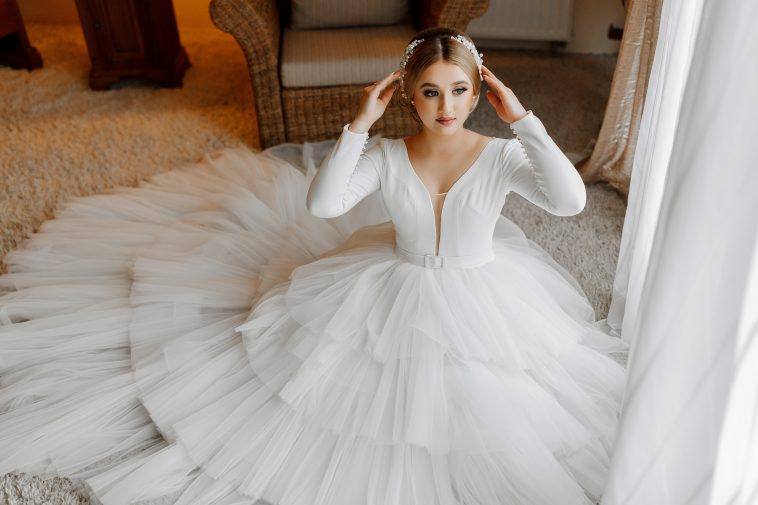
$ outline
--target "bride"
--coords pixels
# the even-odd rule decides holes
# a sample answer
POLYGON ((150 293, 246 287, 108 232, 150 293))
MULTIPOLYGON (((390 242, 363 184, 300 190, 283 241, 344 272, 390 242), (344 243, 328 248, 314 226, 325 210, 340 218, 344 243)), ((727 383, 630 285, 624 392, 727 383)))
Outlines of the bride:
POLYGON ((14 471, 79 478, 94 502, 125 505, 153 499, 178 505, 252 505, 261 501, 277 505, 472 505, 476 504, 591 505, 601 498, 624 388, 624 369, 609 356, 627 345, 597 328, 593 308, 576 280, 500 212, 511 190, 553 214, 567 216, 582 212, 586 196, 583 181, 540 122, 486 66, 466 34, 446 27, 419 31, 403 54, 399 70, 364 90, 356 118, 345 126, 323 161, 306 145, 303 151, 305 174, 271 150, 228 149, 202 162, 154 176, 146 185, 73 200, 7 259, 10 272, 0 278, 0 474, 14 471), (405 139, 382 138, 370 145, 368 132, 399 87, 404 105, 422 126, 418 135, 405 139), (482 81, 488 84, 487 99, 517 138, 485 137, 462 127, 479 100, 482 81))

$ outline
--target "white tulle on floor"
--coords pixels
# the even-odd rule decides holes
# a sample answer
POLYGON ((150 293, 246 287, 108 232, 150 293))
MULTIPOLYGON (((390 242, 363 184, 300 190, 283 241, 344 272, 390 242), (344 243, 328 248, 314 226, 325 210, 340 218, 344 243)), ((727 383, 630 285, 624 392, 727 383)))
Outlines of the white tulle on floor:
POLYGON ((334 143, 283 145, 261 153, 229 148, 191 166, 160 174, 138 188, 118 188, 105 194, 73 200, 7 259, 11 272, 0 277, 0 471, 81 477, 95 501, 111 505, 163 497, 178 505, 254 504, 260 500, 280 505, 472 505, 476 504, 591 505, 601 496, 615 437, 626 374, 609 354, 627 349, 626 343, 599 330, 594 311, 576 280, 504 215, 499 219, 494 238, 495 260, 478 268, 428 269, 402 261, 394 253, 394 230, 379 195, 372 195, 346 215, 323 221, 305 211, 305 195, 317 165, 334 143))

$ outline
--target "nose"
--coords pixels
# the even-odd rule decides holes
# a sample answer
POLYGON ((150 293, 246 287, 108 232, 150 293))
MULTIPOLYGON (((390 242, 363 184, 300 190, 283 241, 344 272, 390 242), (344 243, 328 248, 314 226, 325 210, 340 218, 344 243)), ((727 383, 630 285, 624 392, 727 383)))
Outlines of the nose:
POLYGON ((446 105, 452 102, 452 97, 449 97, 446 93, 442 93, 441 96, 442 98, 439 103, 440 105, 440 116, 449 117, 453 114, 447 110, 451 109, 446 105))

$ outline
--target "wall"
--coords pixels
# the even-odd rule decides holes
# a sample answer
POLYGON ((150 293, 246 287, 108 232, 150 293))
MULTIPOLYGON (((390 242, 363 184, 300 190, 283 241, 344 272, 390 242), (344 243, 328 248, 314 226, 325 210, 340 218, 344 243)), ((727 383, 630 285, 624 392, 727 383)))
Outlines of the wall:
POLYGON ((617 54, 620 46, 620 41, 607 38, 608 29, 611 24, 618 28, 622 28, 625 20, 625 9, 620 0, 540 0, 536 7, 529 7, 529 11, 535 9, 549 11, 554 18, 543 31, 546 41, 532 35, 532 40, 517 40, 519 31, 525 34, 530 31, 520 24, 519 18, 522 14, 521 2, 529 0, 490 0, 490 7, 483 16, 472 21, 468 31, 478 46, 492 48, 521 48, 544 49, 550 47, 547 33, 552 40, 563 41, 567 44, 557 51, 572 53, 617 54), (572 8, 570 25, 567 27, 559 17, 572 8))
MULTIPOLYGON (((618 28, 623 28, 626 12, 620 0, 574 0, 574 19, 572 39, 565 48, 565 52, 580 53, 618 53, 620 41, 607 38, 608 26, 612 24, 618 28)), ((627 6, 631 0, 627 0, 627 6)))

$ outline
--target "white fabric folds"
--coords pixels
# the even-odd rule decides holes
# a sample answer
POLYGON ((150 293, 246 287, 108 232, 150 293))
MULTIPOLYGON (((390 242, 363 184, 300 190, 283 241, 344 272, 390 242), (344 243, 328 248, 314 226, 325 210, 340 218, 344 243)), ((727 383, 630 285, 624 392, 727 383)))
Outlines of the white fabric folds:
POLYGON ((141 186, 73 200, 7 259, 11 272, 0 277, 0 472, 18 471, 83 478, 92 497, 107 505, 125 505, 157 497, 176 505, 252 505, 259 500, 279 505, 464 505, 504 503, 538 505, 592 505, 603 491, 624 385, 624 369, 609 355, 627 346, 596 328, 594 311, 576 280, 504 216, 497 217, 492 240, 493 260, 472 268, 430 269, 400 259, 395 252, 395 230, 380 199, 366 198, 348 213, 331 219, 317 219, 306 210, 306 195, 320 159, 308 143, 301 152, 305 173, 273 153, 230 148, 200 163, 157 175, 141 186))

